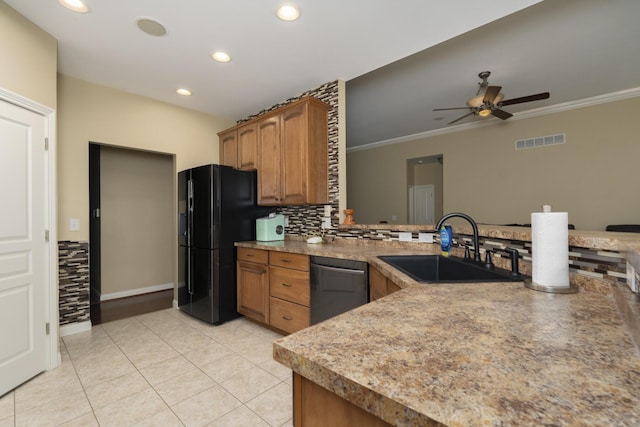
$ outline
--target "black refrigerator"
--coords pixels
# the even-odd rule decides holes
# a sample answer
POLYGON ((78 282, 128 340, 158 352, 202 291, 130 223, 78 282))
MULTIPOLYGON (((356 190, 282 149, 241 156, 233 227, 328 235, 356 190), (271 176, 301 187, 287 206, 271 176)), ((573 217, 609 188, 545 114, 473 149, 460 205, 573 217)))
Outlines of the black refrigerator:
POLYGON ((256 205, 257 176, 255 171, 241 171, 224 165, 206 165, 178 172, 178 262, 179 268, 178 303, 181 310, 199 319, 214 324, 219 324, 239 316, 236 305, 236 249, 233 243, 237 241, 255 240, 255 220, 259 215, 260 210, 256 205))

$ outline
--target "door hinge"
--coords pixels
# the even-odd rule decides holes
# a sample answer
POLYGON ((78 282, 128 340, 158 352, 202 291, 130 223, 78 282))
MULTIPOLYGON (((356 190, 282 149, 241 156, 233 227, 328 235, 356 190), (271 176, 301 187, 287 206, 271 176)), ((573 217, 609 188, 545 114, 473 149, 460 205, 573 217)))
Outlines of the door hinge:
POLYGON ((49 230, 45 230, 45 241, 48 242, 49 242, 49 230))
POLYGON ((48 151, 49 145, 49 138, 47 137, 44 138, 44 143, 45 151, 48 151))
POLYGON ((100 208, 96 208, 95 210, 94 208, 94 218, 100 218, 100 208))
POLYGON ((48 321, 45 326, 46 335, 50 335, 50 324, 48 321))

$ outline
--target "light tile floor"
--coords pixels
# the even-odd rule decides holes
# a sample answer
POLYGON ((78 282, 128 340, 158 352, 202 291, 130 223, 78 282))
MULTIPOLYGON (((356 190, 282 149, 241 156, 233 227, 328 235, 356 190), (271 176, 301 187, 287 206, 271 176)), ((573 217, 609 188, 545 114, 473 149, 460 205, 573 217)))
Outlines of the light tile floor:
POLYGON ((272 360, 272 341, 282 336, 242 318, 217 326, 202 323, 174 308, 94 326, 91 331, 65 337, 60 340, 62 363, 57 369, 41 374, 0 399, 0 427, 45 426, 171 426, 270 427, 292 426, 292 381, 289 369, 272 360))

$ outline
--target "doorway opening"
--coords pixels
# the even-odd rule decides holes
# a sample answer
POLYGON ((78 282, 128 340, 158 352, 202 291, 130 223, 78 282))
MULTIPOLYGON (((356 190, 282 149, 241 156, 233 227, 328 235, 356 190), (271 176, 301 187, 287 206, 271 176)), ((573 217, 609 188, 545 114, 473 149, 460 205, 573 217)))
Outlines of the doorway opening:
POLYGON ((434 224, 443 214, 443 166, 444 162, 443 155, 435 155, 409 159, 407 160, 408 206, 408 210, 409 224, 434 224))
POLYGON ((174 242, 175 159, 173 155, 111 146, 89 142, 89 174, 90 224, 89 229, 90 267, 90 312, 92 325, 170 307, 173 301, 175 253, 174 242))

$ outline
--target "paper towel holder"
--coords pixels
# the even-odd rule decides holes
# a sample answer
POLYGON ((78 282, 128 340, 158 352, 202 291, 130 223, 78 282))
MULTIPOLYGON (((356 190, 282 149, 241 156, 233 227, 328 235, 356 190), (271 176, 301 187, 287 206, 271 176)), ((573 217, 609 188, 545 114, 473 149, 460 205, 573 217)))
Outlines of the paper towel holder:
POLYGON ((526 288, 542 292, 561 294, 569 294, 578 293, 579 289, 577 286, 571 285, 568 287, 562 287, 548 286, 542 285, 535 283, 530 279, 525 279, 524 284, 526 288))

